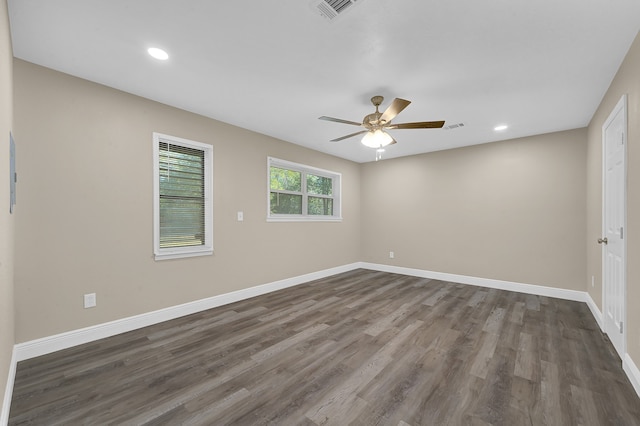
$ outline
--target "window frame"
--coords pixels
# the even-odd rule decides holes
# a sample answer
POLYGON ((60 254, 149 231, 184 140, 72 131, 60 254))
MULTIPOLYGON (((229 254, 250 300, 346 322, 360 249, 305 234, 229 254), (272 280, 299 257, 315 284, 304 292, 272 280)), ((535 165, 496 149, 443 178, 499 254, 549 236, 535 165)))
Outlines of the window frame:
POLYGON ((156 261, 161 260, 210 255, 213 254, 213 145, 164 134, 153 132, 153 152, 154 216, 154 256, 156 261), (160 248, 160 142, 192 149, 203 151, 204 155, 204 198, 205 209, 204 220, 205 236, 203 245, 165 248, 160 248))
POLYGON ((341 201, 342 195, 342 174, 340 173, 294 162, 271 157, 267 157, 267 222, 338 222, 342 221, 341 201), (271 166, 298 172, 301 172, 301 192, 289 191, 281 191, 282 193, 302 195, 302 214, 271 214, 271 166), (306 182, 308 174, 332 179, 332 196, 328 197, 318 194, 308 193, 306 182), (329 198, 333 200, 333 215, 312 215, 308 214, 308 197, 329 198))

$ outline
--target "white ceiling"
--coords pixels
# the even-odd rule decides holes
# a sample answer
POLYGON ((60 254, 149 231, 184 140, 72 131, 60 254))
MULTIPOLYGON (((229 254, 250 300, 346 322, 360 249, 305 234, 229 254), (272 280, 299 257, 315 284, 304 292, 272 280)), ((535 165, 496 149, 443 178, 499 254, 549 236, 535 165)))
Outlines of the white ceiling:
POLYGON ((360 122, 365 115, 375 111, 369 100, 375 94, 385 96, 381 111, 397 96, 413 101, 393 122, 446 120, 446 124, 465 123, 462 129, 391 130, 398 143, 388 148, 383 157, 389 158, 587 126, 640 27, 640 0, 360 0, 331 22, 319 15, 310 0, 248 1, 174 0, 8 0, 15 57, 310 148, 359 162, 374 161, 376 151, 361 145, 357 136, 334 144, 328 140, 358 131, 358 127, 318 120, 319 116, 326 115, 360 122), (153 45, 169 52, 170 59, 163 63, 148 56, 145 50, 153 45), (503 123, 511 127, 498 133, 492 128, 503 123))

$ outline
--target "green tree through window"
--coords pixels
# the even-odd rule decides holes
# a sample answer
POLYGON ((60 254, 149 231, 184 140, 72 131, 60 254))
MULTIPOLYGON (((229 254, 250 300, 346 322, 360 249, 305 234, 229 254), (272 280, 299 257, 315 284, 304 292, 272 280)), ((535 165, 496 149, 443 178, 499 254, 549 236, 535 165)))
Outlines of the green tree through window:
POLYGON ((269 166, 269 213, 271 218, 278 217, 320 217, 336 219, 336 200, 340 196, 335 192, 339 185, 340 175, 333 172, 325 171, 319 174, 319 170, 310 167, 282 160, 270 159, 269 166))

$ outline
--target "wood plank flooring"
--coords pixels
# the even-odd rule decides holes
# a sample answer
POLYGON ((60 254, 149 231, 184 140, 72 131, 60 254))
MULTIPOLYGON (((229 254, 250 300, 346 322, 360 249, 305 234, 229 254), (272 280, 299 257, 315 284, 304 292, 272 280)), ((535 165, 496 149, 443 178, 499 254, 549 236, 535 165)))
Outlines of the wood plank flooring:
POLYGON ((401 426, 438 425, 640 425, 640 401, 621 369, 621 362, 608 339, 600 332, 586 304, 367 270, 356 270, 18 363, 9 424, 68 425, 386 425, 401 426))

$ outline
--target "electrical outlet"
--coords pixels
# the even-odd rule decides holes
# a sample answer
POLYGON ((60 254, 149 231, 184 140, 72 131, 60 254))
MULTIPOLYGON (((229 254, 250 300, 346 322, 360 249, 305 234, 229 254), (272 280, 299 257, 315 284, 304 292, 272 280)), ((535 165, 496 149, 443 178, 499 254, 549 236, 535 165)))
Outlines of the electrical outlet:
POLYGON ((97 306, 96 293, 92 293, 90 294, 85 294, 84 297, 84 309, 89 308, 97 306))
POLYGON ((389 254, 389 258, 393 259, 395 256, 394 252, 392 251, 390 251, 389 254))
POLYGON ((237 221, 242 222, 243 220, 243 211, 238 211, 237 214, 237 221))

